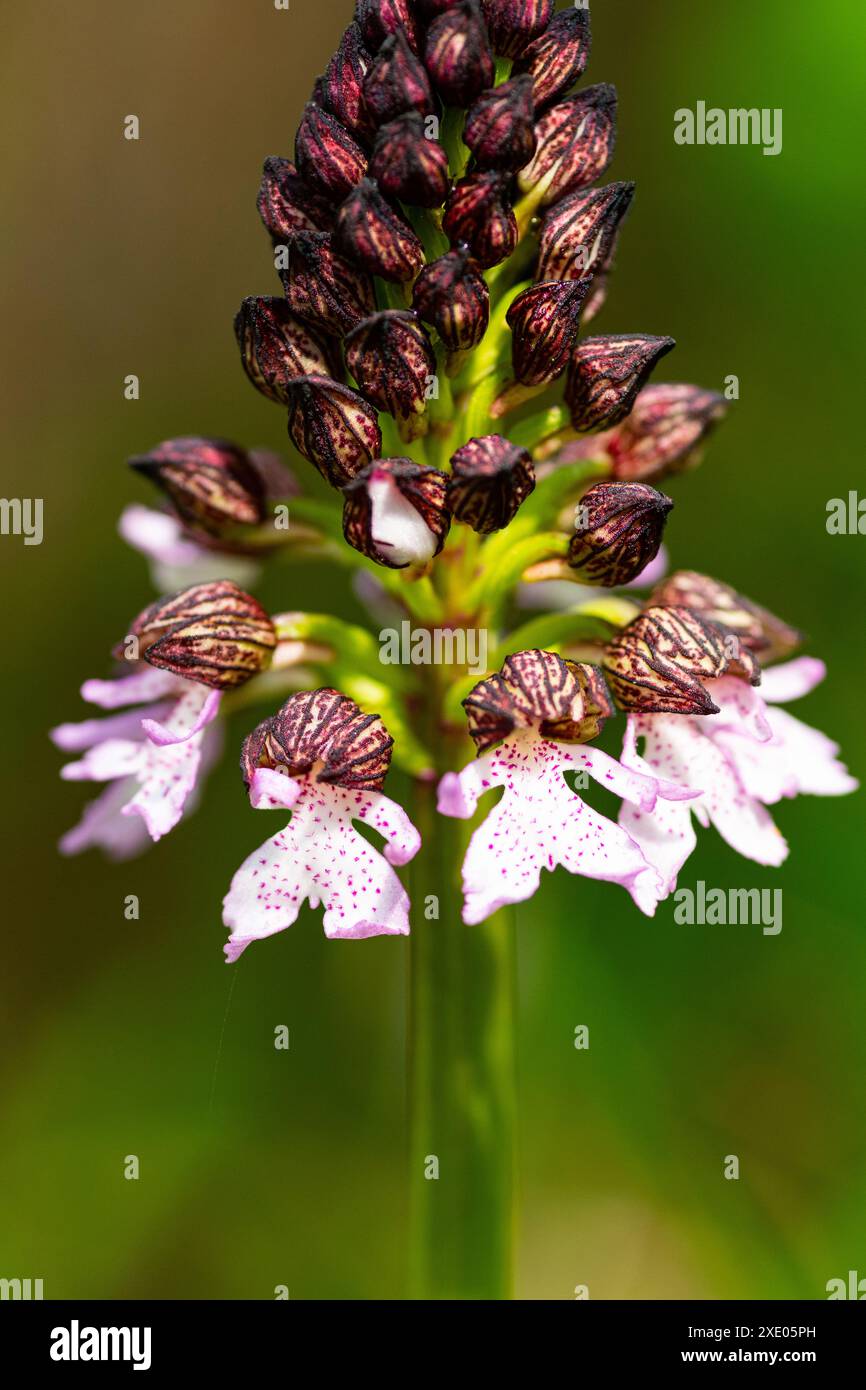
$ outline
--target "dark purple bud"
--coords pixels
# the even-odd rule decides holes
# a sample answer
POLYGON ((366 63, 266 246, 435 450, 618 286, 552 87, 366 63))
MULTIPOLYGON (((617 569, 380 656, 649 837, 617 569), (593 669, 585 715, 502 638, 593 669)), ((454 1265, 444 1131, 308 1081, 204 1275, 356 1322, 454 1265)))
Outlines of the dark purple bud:
POLYGON ((403 422, 423 413, 428 397, 428 391, 436 370, 435 355, 429 337, 414 313, 393 310, 378 313, 360 323, 346 339, 346 359, 348 368, 363 393, 375 406, 403 422))
POLYGON ((583 339, 578 342, 570 363, 565 391, 565 399, 571 413, 573 428, 582 431, 610 428, 629 414, 639 393, 659 360, 675 346, 675 340, 669 337, 654 337, 647 335, 613 335, 583 339))
POLYGON ((447 196, 450 181, 447 156, 439 141, 426 136, 424 119, 418 112, 407 112, 380 128, 377 134, 369 171, 386 196, 417 206, 427 208, 440 207, 447 196))
POLYGON ((441 551, 450 526, 450 515, 447 505, 447 475, 434 468, 419 464, 406 457, 376 460, 344 488, 345 497, 343 523, 345 539, 357 550, 376 562, 390 568, 424 567, 441 551))
POLYGON ((515 171, 523 167, 532 157, 536 147, 532 93, 532 79, 528 75, 515 78, 481 94, 468 112, 463 135, 464 144, 474 153, 477 168, 515 171))
POLYGON ((452 472, 448 487, 448 503, 453 516, 480 534, 487 534, 507 527, 523 502, 535 488, 535 476, 530 453, 498 435, 471 439, 451 457, 452 472))
POLYGON ((578 520, 569 546, 568 565, 583 583, 608 587, 620 587, 633 581, 658 553, 668 515, 674 504, 669 497, 643 484, 604 481, 594 485, 582 496, 577 511, 578 520))
POLYGON ((616 137, 617 93, 613 86, 602 84, 587 89, 554 105, 536 124, 537 150, 531 162, 519 173, 518 182, 522 191, 527 193, 539 186, 544 190, 541 206, 551 206, 569 193, 587 187, 603 175, 613 156, 616 137))
POLYGON ((333 224, 334 205, 306 184, 290 161, 279 157, 270 157, 265 160, 257 202, 258 210, 265 226, 275 243, 285 242, 296 232, 304 231, 329 230, 333 224))
POLYGON ((322 233, 299 233, 288 243, 288 265, 280 274, 291 309, 297 316, 338 336, 347 332, 375 309, 375 295, 371 279, 336 252, 330 235, 322 233))
POLYGON ((262 480, 249 454, 238 446, 225 440, 195 437, 183 437, 162 442, 146 455, 131 458, 128 465, 151 480, 168 498, 181 521, 192 529, 200 529, 209 535, 218 536, 227 529, 239 525, 255 526, 263 521, 265 514, 265 492, 262 480))
POLYGON ((591 46, 590 17, 588 9, 572 7, 555 14, 546 29, 527 46, 514 66, 514 73, 528 74, 534 79, 533 96, 536 108, 540 109, 563 95, 582 74, 586 66, 591 46))
POLYGON ((485 269, 495 266, 507 258, 515 249, 519 236, 516 219, 505 195, 510 182, 509 176, 491 171, 471 174, 456 184, 446 205, 442 226, 453 245, 465 243, 480 266, 485 269))
POLYGON ((501 56, 515 58, 522 54, 529 43, 545 30, 553 14, 555 0, 480 0, 494 53, 501 56))
POLYGON ((340 203, 366 174, 367 161, 364 152, 339 121, 314 103, 308 103, 296 135, 295 160, 301 176, 321 193, 340 203))
POLYGON ((276 632, 270 617, 256 600, 231 581, 218 580, 194 586, 158 600, 135 619, 130 631, 138 638, 140 655, 150 666, 217 690, 235 689, 269 667, 277 642, 276 632))
POLYGON ((365 143, 373 137, 374 125, 367 108, 364 96, 364 82, 372 62, 371 56, 364 46, 358 25, 354 22, 345 31, 338 48, 321 79, 319 103, 344 126, 355 139, 365 143))
POLYGON ((726 400, 721 394, 684 384, 660 384, 646 387, 638 396, 630 415, 612 435, 604 440, 604 448, 612 460, 614 477, 629 480, 652 480, 696 466, 700 460, 703 445, 708 435, 727 410, 726 400))
POLYGON ((255 386, 271 400, 286 405, 288 401, 286 386, 290 379, 306 374, 327 375, 330 369, 327 350, 308 325, 293 317, 287 301, 280 297, 248 297, 243 302, 235 318, 234 325, 245 371, 255 386))
POLYGON ((412 50, 418 52, 418 33, 411 0, 356 0, 355 16, 365 44, 371 53, 375 53, 390 35, 403 30, 412 50))
POLYGON ((315 780, 340 786, 356 791, 380 791, 390 764, 393 740, 378 715, 364 713, 352 700, 330 687, 294 693, 275 715, 262 722, 244 741, 240 764, 245 783, 249 788, 256 770, 266 768, 280 771, 296 779, 316 770, 315 780))
POLYGON ((675 713, 699 716, 719 713, 718 707, 701 681, 723 676, 731 665, 725 633, 688 608, 652 606, 646 609, 614 638, 605 651, 603 668, 619 709, 636 713, 675 713))
POLYGON ((447 349, 452 353, 473 348, 483 339, 489 320, 489 293, 487 285, 472 259, 468 247, 460 247, 446 254, 423 268, 414 285, 413 305, 422 320, 435 328, 447 349))
POLYGON ((618 181, 602 188, 572 194, 550 210, 545 217, 541 233, 537 277, 539 281, 577 280, 591 277, 609 265, 619 229, 634 197, 634 183, 618 181))
POLYGON ((434 111, 434 99, 427 74, 421 62, 413 53, 402 30, 386 40, 373 60, 364 85, 364 94, 368 110, 376 125, 382 125, 409 111, 416 111, 425 116, 434 111))
POLYGON ((581 309, 589 287, 589 280, 544 282, 534 285, 517 296, 507 312, 507 322, 512 330, 512 360, 516 379, 525 386, 540 386, 554 381, 567 369, 579 333, 581 309))
POLYGON ((408 282, 414 279, 424 262, 424 254, 422 244, 406 221, 383 197, 374 181, 365 178, 343 203, 338 213, 334 241, 339 250, 369 273, 394 282, 408 282))
POLYGON ((440 15, 429 25, 424 48, 424 61, 436 89, 446 104, 459 107, 469 106, 480 93, 493 85, 495 69, 486 26, 477 0, 464 0, 440 15))
POLYGON ((313 463, 332 486, 342 487, 359 473, 381 450, 381 435, 376 411, 364 398, 350 388, 327 377, 310 375, 297 378, 289 384, 289 434, 300 453, 313 463))

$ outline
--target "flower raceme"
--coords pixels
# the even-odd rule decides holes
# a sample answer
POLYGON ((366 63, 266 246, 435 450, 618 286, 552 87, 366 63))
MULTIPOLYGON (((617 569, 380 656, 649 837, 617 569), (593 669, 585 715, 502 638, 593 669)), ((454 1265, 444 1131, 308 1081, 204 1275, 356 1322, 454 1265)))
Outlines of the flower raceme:
POLYGON ((545 868, 620 883, 645 914, 668 894, 696 840, 692 820, 716 826, 733 847, 764 863, 780 864, 786 849, 765 808, 801 792, 834 796, 853 789, 831 743, 778 706, 810 689, 824 673, 819 661, 793 657, 800 634, 725 584, 690 569, 664 578, 662 537, 673 503, 655 484, 694 467, 728 404, 715 391, 651 379, 674 340, 642 331, 585 331, 601 315, 635 185, 607 174, 616 150, 617 94, 609 84, 579 85, 590 55, 589 11, 544 0, 361 0, 303 108, 292 153, 265 158, 257 200, 274 272, 242 301, 234 325, 243 372, 279 413, 294 461, 291 472, 272 452, 198 435, 167 440, 129 462, 159 492, 160 510, 134 504, 121 517, 122 536, 151 560, 158 588, 179 590, 149 606, 129 628, 126 675, 86 683, 81 693, 110 714, 53 731, 57 745, 80 756, 62 776, 110 784, 61 844, 68 853, 93 845, 120 857, 169 832, 191 808, 219 745, 222 711, 264 702, 273 712, 246 737, 241 765, 251 806, 280 811, 289 821, 238 869, 225 901, 229 959, 294 922, 303 902, 322 907, 328 937, 406 934, 410 903, 397 872, 421 847, 408 814, 382 791, 390 760, 421 787, 435 777, 441 815, 466 820, 494 787, 504 792, 472 835, 462 869, 465 920, 473 924, 535 892, 545 868), (481 676, 460 663, 426 672, 382 662, 374 631, 324 612, 267 614, 247 591, 267 563, 305 564, 312 557, 350 575, 372 618, 434 634, 483 631, 492 667, 481 676), (569 578, 578 604, 520 623, 515 596, 540 578, 569 578), (618 821, 599 815, 581 794, 592 780, 621 799, 618 821), (619 761, 596 746, 605 723, 625 715, 627 729, 619 761), (381 855, 357 827, 373 828, 386 842, 381 855), (478 756, 458 771, 460 738, 478 756))

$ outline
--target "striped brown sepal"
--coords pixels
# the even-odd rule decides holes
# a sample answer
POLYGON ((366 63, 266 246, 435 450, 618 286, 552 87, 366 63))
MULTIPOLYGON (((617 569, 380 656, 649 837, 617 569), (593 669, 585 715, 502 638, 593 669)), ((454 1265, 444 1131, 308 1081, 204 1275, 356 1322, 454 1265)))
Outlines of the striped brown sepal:
POLYGON ((292 161, 272 155, 265 160, 257 202, 259 212, 266 229, 275 243, 285 243, 296 233, 304 231, 329 231, 333 224, 335 208, 332 201, 319 194, 302 179, 292 161))
POLYGON ((530 454, 498 434, 469 440, 451 458, 451 476, 448 483, 448 503, 453 516, 480 534, 488 534, 506 527, 535 487, 535 475, 530 454))
POLYGON ((361 145, 367 144, 374 132, 375 124, 368 110, 364 95, 364 82, 372 63, 372 58, 364 43, 358 23, 351 23, 346 30, 322 77, 320 91, 322 104, 361 145))
POLYGON ((552 652, 529 650, 507 657, 499 673, 478 683, 463 702, 471 735, 480 753, 518 729, 536 727, 542 736, 563 741, 585 741, 596 736, 605 718, 614 710, 602 676, 595 668, 567 661, 552 652))
POLYGON ((277 640, 273 623, 260 604, 231 581, 219 580, 189 588, 157 601, 141 614, 132 625, 131 632, 138 638, 140 654, 149 664, 184 679, 203 684, 214 689, 227 690, 242 685, 269 665, 277 640))
POLYGON ((350 263, 336 251, 331 235, 323 233, 299 233, 292 238, 288 246, 288 264, 280 273, 290 307, 298 317, 337 336, 342 336, 375 310, 375 292, 369 275, 350 263))
POLYGON ((353 478, 373 459, 381 453, 382 442, 376 410, 361 395, 347 386, 324 376, 304 375, 287 383, 289 409, 288 422, 289 435, 300 453, 314 464, 322 475, 333 487, 342 487, 353 478))
POLYGON ((604 481, 593 486, 582 496, 578 510, 580 518, 569 546, 568 564, 579 579, 588 584, 615 587, 626 585, 636 578, 658 552, 668 515, 674 504, 669 497, 643 484, 604 481))
POLYGON ((633 201, 635 186, 633 182, 617 182, 603 187, 573 194, 559 202, 547 214, 542 225, 537 281, 573 280, 591 277, 608 266, 621 224, 633 201))
POLYGON ((240 525, 254 526, 261 523, 265 515, 265 490, 262 480, 249 455, 238 446, 225 440, 194 437, 185 437, 162 442, 147 454, 131 458, 128 465, 150 479, 168 498, 179 518, 189 527, 217 537, 225 529, 240 525))
POLYGON ((422 244, 402 215, 386 201, 373 180, 365 178, 345 199, 337 215, 335 243, 340 252, 367 272, 392 282, 403 283, 413 280, 424 263, 424 254, 422 244))
POLYGON ((522 168, 533 156, 536 145, 534 123, 533 78, 526 74, 483 92, 468 112, 463 135, 464 143, 472 150, 478 170, 500 170, 512 172, 522 168))
POLYGON ((260 296, 245 298, 235 318, 234 326, 244 368, 251 382, 268 398, 283 405, 288 404, 288 381, 305 374, 328 375, 330 370, 328 350, 311 327, 293 316, 286 300, 282 297, 260 296))
POLYGON ((429 336, 414 313, 387 309, 362 321, 346 339, 346 360, 348 368, 366 398, 401 421, 424 412, 428 391, 436 370, 435 354, 429 336))
POLYGON ((379 716, 364 714, 354 702, 334 689, 324 688, 293 695, 276 714, 259 725, 244 741, 241 759, 242 774, 248 787, 257 768, 270 768, 296 777, 315 771, 316 779, 355 790, 381 790, 390 763, 393 741, 379 716))
POLYGON ((385 40, 372 60, 364 85, 364 96, 367 109, 375 125, 380 127, 408 111, 416 111, 422 116, 433 114, 435 102, 427 73, 423 65, 412 51, 404 31, 398 29, 385 40))
POLYGON ((581 311, 590 283, 588 279, 543 282, 530 287, 515 298, 506 315, 507 321, 512 330, 512 361, 516 379, 524 385, 537 386, 553 382, 567 369, 579 332, 581 311))
POLYGON ((565 93, 582 74, 588 61, 591 42, 589 9, 573 6, 554 15, 546 29, 525 48, 514 66, 514 74, 527 73, 533 78, 533 101, 539 110, 565 93))
POLYGON ((303 179, 324 196, 341 202, 366 174, 367 158, 362 149, 338 120, 314 102, 309 102, 305 108, 296 136, 295 147, 295 164, 303 179))
POLYGON ((639 393, 657 364, 676 345, 673 338, 637 334, 591 337, 578 341, 569 364, 564 397, 570 411, 573 428, 581 432, 610 428, 629 414, 639 393))
POLYGON ((723 632, 687 607, 652 607, 647 609, 616 636, 606 649, 602 664, 618 708, 635 713, 654 713, 667 712, 694 715, 714 714, 719 710, 701 682, 717 678, 726 673, 730 663, 723 632))
POLYGON ((435 140, 426 138, 424 118, 416 112, 407 112, 381 128, 377 135, 370 166, 370 173, 386 196, 420 207, 431 208, 442 206, 447 195, 449 183, 448 159, 443 147, 435 140))
POLYGON ((803 642, 803 634, 724 583, 693 571, 678 571, 660 583, 650 597, 650 604, 665 606, 686 606, 697 612, 705 619, 736 635, 747 652, 757 655, 765 662, 777 661, 789 655, 803 642))
POLYGON ((588 187, 603 175, 612 159, 616 140, 617 95, 614 86, 599 83, 555 104, 538 121, 535 128, 537 147, 532 160, 518 175, 518 184, 525 194, 541 184, 545 187, 541 206, 551 206, 570 193, 588 187))
POLYGON ((345 538, 352 547, 372 560, 389 568, 405 568, 412 564, 425 564, 442 550, 452 520, 447 503, 448 475, 435 468, 417 463, 413 459, 397 457, 376 460, 344 487, 343 529, 345 538), (406 537, 397 516, 391 524, 384 518, 380 533, 376 532, 377 519, 373 501, 377 489, 393 489, 417 514, 423 524, 423 554, 412 553, 412 548, 418 545, 418 538, 414 533, 406 537))
POLYGON ((507 197, 510 176, 494 171, 472 173, 456 184, 446 204, 442 226, 452 245, 466 244, 478 265, 484 269, 492 268, 510 256, 516 247, 519 235, 516 219, 507 197))

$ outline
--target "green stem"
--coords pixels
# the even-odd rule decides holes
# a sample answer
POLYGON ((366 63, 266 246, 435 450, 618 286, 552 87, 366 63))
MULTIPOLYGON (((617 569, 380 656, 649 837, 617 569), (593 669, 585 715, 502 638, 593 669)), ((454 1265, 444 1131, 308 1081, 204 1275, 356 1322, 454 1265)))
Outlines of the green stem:
MULTIPOLYGON (((460 868, 469 834, 467 823, 435 814, 435 784, 419 784, 414 818, 425 840, 413 878, 415 911, 410 942, 410 1133, 411 1289, 417 1299, 510 1299, 514 1268, 516 1092, 515 1071, 515 939, 511 908, 503 910, 481 925, 465 926, 460 919, 460 868), (438 902, 438 920, 424 914, 438 902)), ((467 757, 464 738, 452 764, 456 768, 467 757)))
POLYGON ((439 142, 444 149, 448 158, 450 175, 456 182, 463 176, 471 154, 462 139, 466 113, 463 108, 448 106, 444 111, 440 126, 439 142))

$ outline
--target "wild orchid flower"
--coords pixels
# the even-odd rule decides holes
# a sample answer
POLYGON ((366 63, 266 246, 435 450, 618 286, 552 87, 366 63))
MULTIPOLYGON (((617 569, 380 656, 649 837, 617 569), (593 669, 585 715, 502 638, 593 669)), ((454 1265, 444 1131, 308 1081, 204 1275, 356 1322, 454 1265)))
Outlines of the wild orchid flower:
POLYGON ((641 912, 652 914, 693 845, 692 817, 715 820, 731 843, 775 864, 784 845, 764 808, 800 790, 835 795, 853 787, 828 742, 775 705, 824 673, 818 662, 771 666, 759 697, 760 666, 792 651, 793 632, 724 587, 685 571, 667 580, 662 540, 674 503, 655 485, 694 466, 728 404, 713 391, 650 380, 675 343, 660 332, 597 330, 635 185, 608 175, 616 146, 617 92, 606 83, 577 87, 590 55, 587 8, 554 9, 553 0, 362 0, 303 109, 292 152, 265 158, 257 204, 269 243, 260 281, 233 323, 245 374, 271 407, 293 457, 290 475, 269 454, 199 435, 169 440, 130 462, 160 492, 164 510, 128 509, 121 532, 151 559, 159 588, 208 581, 154 605, 133 626, 132 674, 84 686, 85 697, 126 713, 54 731, 59 746, 85 755, 63 775, 113 783, 63 845, 124 853, 147 832, 158 839, 188 810, 209 756, 218 704, 261 705, 268 716, 247 735, 241 761, 250 804, 290 818, 236 873, 225 901, 229 959, 295 921, 304 902, 322 907, 329 938, 411 934, 411 1138, 416 1292, 469 1297, 506 1296, 510 1288, 513 1173, 514 938, 506 905, 525 901, 555 867, 625 886, 641 912), (310 594, 297 581, 310 557, 347 573, 371 623, 296 608, 310 594), (264 566, 279 566, 288 610, 270 618, 236 583, 253 584, 264 566), (517 595, 550 581, 574 595, 519 619, 517 595), (623 800, 618 824, 597 813, 579 794, 588 777, 623 800), (621 762, 594 744, 618 711, 629 717, 621 762), (413 818, 381 791, 389 761, 408 783, 413 818), (425 1154, 450 1152, 448 1182, 422 1181, 425 1154), (483 794, 502 787, 502 797, 473 831, 466 826, 483 794), (412 901, 397 872, 411 860, 412 901), (384 838, 382 855, 361 831, 384 838))

